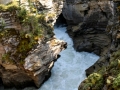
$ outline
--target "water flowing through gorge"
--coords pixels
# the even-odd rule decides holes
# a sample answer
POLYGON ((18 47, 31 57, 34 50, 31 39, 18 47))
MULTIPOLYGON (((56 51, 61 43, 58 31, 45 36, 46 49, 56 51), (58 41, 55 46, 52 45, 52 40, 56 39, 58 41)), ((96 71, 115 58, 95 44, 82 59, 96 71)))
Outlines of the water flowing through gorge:
MULTIPOLYGON (((56 38, 63 40, 67 42, 67 49, 64 50, 60 53, 61 57, 55 62, 54 66, 51 71, 51 77, 38 89, 33 88, 35 87, 29 87, 22 90, 78 90, 78 87, 81 82, 86 78, 85 71, 85 70, 96 62, 99 58, 97 55, 91 53, 83 52, 76 52, 73 47, 73 43, 71 38, 70 38, 66 32, 66 27, 58 27, 60 28, 55 28, 54 31, 56 38)), ((5 89, 6 90, 18 90, 14 88, 12 89, 5 89)), ((1 89, 0 90, 5 90, 3 89, 1 89)))
POLYGON ((56 37, 56 38, 66 41, 68 46, 66 47, 68 48, 60 53, 61 57, 56 61, 53 68, 51 72, 52 72, 51 76, 48 81, 47 81, 43 84, 39 90, 78 90, 78 87, 81 81, 85 79, 86 75, 85 77, 85 69, 86 69, 96 62, 99 58, 99 57, 94 54, 85 52, 80 52, 80 53, 75 51, 73 47, 72 48, 73 44, 72 39, 69 37, 67 33, 64 32, 66 32, 66 28, 64 27, 58 27, 60 28, 55 28, 54 32, 56 37))

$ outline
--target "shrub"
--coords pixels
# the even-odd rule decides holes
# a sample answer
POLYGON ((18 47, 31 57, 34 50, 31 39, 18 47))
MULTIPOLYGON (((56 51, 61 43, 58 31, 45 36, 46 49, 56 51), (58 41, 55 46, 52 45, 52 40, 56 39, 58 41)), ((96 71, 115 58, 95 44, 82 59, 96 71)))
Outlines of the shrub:
POLYGON ((119 88, 120 86, 120 74, 118 74, 118 76, 114 79, 113 84, 113 88, 115 89, 118 90, 115 88, 119 88))

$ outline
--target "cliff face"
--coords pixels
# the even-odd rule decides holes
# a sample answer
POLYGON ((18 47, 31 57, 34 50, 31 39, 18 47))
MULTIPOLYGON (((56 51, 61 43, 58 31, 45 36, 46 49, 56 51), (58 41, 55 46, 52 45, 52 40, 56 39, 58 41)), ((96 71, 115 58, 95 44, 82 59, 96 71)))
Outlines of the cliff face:
MULTIPOLYGON (((6 6, 0 4, 0 63, 0 76, 5 87, 12 87, 23 88, 27 86, 34 86, 39 87, 50 75, 50 71, 53 66, 55 61, 58 57, 59 52, 65 48, 66 43, 57 39, 53 38, 53 26, 57 18, 61 11, 66 20, 68 24, 67 30, 69 34, 72 38, 74 43, 74 48, 78 51, 82 51, 93 52, 101 56, 99 60, 92 66, 86 70, 86 74, 89 75, 87 79, 83 81, 79 87, 79 90, 111 90, 113 89, 118 90, 120 85, 119 80, 119 67, 120 62, 119 57, 120 53, 119 52, 120 48, 119 47, 120 31, 118 15, 117 8, 120 3, 115 0, 114 1, 104 0, 64 0, 63 4, 61 0, 36 0, 35 2, 31 1, 32 2, 26 2, 29 0, 21 0, 18 5, 14 4, 10 4, 6 6), (24 6, 24 8, 18 7, 20 6, 24 6), (63 11, 61 10, 63 6, 63 11)), ((1 0, 0 3, 7 4, 10 0, 5 1, 1 0)))
MULTIPOLYGON (((4 87, 10 87, 23 88, 27 86, 33 86, 40 87, 40 86, 45 80, 49 78, 51 69, 53 67, 55 60, 59 57, 59 53, 66 47, 66 43, 53 37, 54 35, 53 30, 53 26, 59 14, 61 13, 63 4, 62 5, 62 1, 56 0, 57 1, 47 0, 43 0, 27 2, 29 0, 21 0, 21 2, 14 2, 10 3, 7 5, 0 5, 0 56, 0 77, 2 80, 4 87)), ((1 1, 0 3, 5 3, 7 2, 1 1)))
MULTIPOLYGON (((84 0, 77 0, 70 1, 66 0, 64 3, 64 5, 62 13, 66 20, 68 24, 67 30, 69 35, 72 37, 74 44, 74 48, 78 51, 82 51, 93 52, 96 54, 101 56, 101 59, 107 59, 109 58, 108 54, 110 47, 111 49, 112 41, 113 37, 111 37, 111 33, 109 30, 109 28, 112 28, 112 25, 116 22, 114 16, 115 18, 116 11, 115 6, 115 2, 106 0, 107 1, 102 1, 88 0, 90 1, 84 0)), ((87 74, 92 71, 91 69, 89 70, 87 70, 87 74)), ((97 68, 98 64, 97 66, 92 69, 97 68)))
POLYGON ((114 13, 114 5, 113 1, 96 1, 92 0, 88 1, 84 0, 77 0, 70 1, 66 0, 66 2, 64 2, 63 12, 62 12, 68 24, 68 33, 72 36, 74 44, 75 49, 78 51, 84 51, 93 52, 99 55, 100 55, 104 48, 109 46, 111 40, 108 34, 107 36, 105 31, 108 24, 109 23, 111 23, 110 20, 113 17, 114 13))
POLYGON ((115 0, 70 0, 65 0, 64 3, 63 11, 62 13, 66 20, 68 24, 67 30, 69 35, 72 37, 74 44, 74 48, 78 51, 82 51, 93 52, 98 55, 100 55, 100 58, 96 63, 86 70, 86 75, 87 73, 88 78, 81 83, 79 87, 79 90, 114 90, 112 89, 119 90, 119 89, 120 84, 118 79, 119 77, 119 32, 119 1, 115 0))

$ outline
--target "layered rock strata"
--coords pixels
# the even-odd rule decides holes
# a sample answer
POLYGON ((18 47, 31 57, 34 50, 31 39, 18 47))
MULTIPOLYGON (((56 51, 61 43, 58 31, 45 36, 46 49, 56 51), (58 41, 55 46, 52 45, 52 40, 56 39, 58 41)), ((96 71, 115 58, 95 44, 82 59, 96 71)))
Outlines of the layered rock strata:
MULTIPOLYGON (((13 2, 6 5, 0 5, 0 56, 0 77, 5 88, 8 87, 25 88, 23 87, 31 86, 40 87, 42 83, 50 77, 50 73, 51 69, 53 66, 55 61, 59 58, 59 54, 62 50, 66 48, 66 44, 64 41, 58 40, 55 37, 54 39, 53 26, 59 14, 61 13, 63 4, 62 5, 62 1, 55 0, 57 1, 48 0, 42 1, 44 0, 39 0, 28 2, 27 1, 29 0, 20 0, 20 2, 13 2)), ((10 0, 6 2, 2 0, 0 3, 7 4, 10 0)))
POLYGON ((119 57, 120 53, 119 52, 119 28, 120 30, 119 23, 119 7, 120 3, 119 0, 95 0, 71 0, 66 0, 64 3, 63 12, 62 12, 68 24, 68 28, 67 29, 69 34, 72 38, 74 43, 74 46, 77 51, 82 51, 93 52, 98 55, 100 55, 100 58, 96 63, 86 70, 86 73, 88 77, 81 83, 78 89, 79 90, 119 90, 120 83, 119 82, 119 57))
POLYGON ((88 1, 84 0, 83 1, 79 0, 75 1, 77 0, 70 1, 66 0, 64 3, 63 12, 62 10, 63 15, 65 18, 68 24, 68 32, 73 39, 75 49, 78 51, 82 51, 93 52, 99 55, 101 55, 101 52, 103 52, 105 48, 109 46, 111 42, 111 38, 106 31, 105 31, 111 17, 113 17, 114 13, 113 9, 114 7, 113 1, 96 1, 92 0, 88 1))

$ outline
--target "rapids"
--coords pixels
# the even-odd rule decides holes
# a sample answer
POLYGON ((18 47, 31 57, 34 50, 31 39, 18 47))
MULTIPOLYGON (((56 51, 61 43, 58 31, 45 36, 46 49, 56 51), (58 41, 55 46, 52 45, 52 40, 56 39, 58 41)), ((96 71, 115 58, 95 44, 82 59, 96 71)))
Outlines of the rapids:
POLYGON ((54 67, 53 67, 51 72, 51 76, 48 81, 47 81, 43 84, 39 90, 78 90, 78 87, 81 82, 86 78, 85 71, 86 69, 96 62, 99 58, 97 55, 91 53, 83 52, 76 52, 73 47, 73 43, 71 38, 70 38, 66 32, 66 27, 60 27, 56 28, 55 26, 54 32, 56 37, 57 38, 61 40, 63 40, 67 42, 67 49, 66 49, 60 53, 61 57, 55 62, 54 67))

